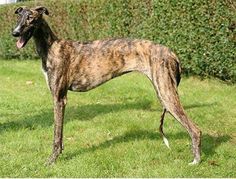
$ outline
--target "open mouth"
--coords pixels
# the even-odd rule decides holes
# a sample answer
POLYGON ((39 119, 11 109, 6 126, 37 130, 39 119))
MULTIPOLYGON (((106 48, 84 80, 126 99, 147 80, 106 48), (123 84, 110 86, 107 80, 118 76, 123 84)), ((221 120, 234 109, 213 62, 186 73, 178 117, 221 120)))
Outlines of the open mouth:
POLYGON ((19 49, 24 47, 32 36, 33 34, 33 28, 30 29, 26 32, 20 36, 16 44, 19 49))

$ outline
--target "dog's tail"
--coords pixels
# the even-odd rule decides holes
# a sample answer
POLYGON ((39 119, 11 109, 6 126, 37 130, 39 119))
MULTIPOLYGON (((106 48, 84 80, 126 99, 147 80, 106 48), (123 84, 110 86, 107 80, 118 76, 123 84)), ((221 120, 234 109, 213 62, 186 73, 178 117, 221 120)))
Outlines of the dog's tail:
POLYGON ((181 80, 181 70, 180 63, 177 57, 177 65, 176 76, 176 80, 177 86, 178 86, 181 80))
POLYGON ((171 71, 172 71, 171 79, 172 78, 176 83, 176 87, 178 87, 181 79, 181 70, 179 58, 175 55, 175 53, 171 51, 170 54, 170 58, 172 58, 173 63, 174 61, 173 66, 171 71))
POLYGON ((175 60, 175 67, 176 68, 172 69, 174 71, 174 75, 175 79, 172 79, 176 81, 176 85, 178 86, 181 80, 181 70, 180 63, 179 59, 174 52, 173 53, 171 50, 170 55, 173 60, 174 62, 175 60))

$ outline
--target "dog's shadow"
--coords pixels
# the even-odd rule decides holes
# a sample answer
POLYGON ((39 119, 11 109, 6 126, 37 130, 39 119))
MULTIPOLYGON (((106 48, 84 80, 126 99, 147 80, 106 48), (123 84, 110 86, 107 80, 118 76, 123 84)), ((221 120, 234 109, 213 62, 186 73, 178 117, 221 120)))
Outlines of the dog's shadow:
MULTIPOLYGON (((151 112, 156 111, 161 112, 162 109, 160 108, 156 110, 151 109, 152 102, 147 100, 142 101, 134 102, 131 103, 113 104, 93 104, 85 105, 77 107, 66 107, 66 116, 65 123, 66 123, 72 120, 91 120, 96 116, 105 114, 113 112, 117 112, 131 109, 142 110, 147 110, 151 112)), ((87 148, 81 148, 77 151, 67 154, 66 159, 70 159, 78 155, 88 152, 92 152, 98 149, 103 149, 107 148, 112 145, 118 145, 121 143, 136 140, 150 139, 151 140, 162 140, 159 133, 155 131, 141 130, 136 130, 132 131, 129 131, 122 135, 114 137, 112 140, 108 140, 103 142, 98 145, 87 148)), ((33 130, 39 127, 47 128, 51 128, 53 124, 53 109, 47 109, 47 111, 43 111, 42 113, 24 118, 25 119, 18 119, 14 121, 0 124, 0 133, 9 131, 13 130, 14 131, 22 129, 26 129, 33 130)), ((230 140, 230 135, 214 136, 207 134, 203 134, 202 139, 202 151, 206 156, 206 158, 214 154, 217 147, 226 142, 230 140)), ((173 140, 174 139, 189 138, 188 134, 184 132, 179 132, 181 133, 168 134, 168 137, 173 140)), ((207 107, 215 104, 193 104, 185 107, 185 109, 207 107)), ((9 113, 4 115, 10 115, 9 113)))
MULTIPOLYGON (((101 115, 113 112, 113 113, 132 109, 139 110, 144 110, 152 112, 161 112, 163 108, 159 107, 157 109, 153 109, 151 108, 152 102, 147 100, 141 100, 143 101, 131 102, 127 103, 107 104, 94 104, 82 105, 78 107, 71 107, 67 106, 66 108, 65 117, 65 123, 66 123, 73 120, 84 120, 82 121, 90 120, 99 115, 101 115)), ((14 114, 7 113, 5 114, 1 114, 1 116, 7 116, 7 117, 11 116, 11 118, 16 118, 15 120, 1 124, 0 125, 0 134, 11 130, 15 131, 21 129, 26 129, 33 130, 39 127, 47 128, 52 126, 54 121, 53 118, 53 108, 49 109, 47 109, 40 112, 36 112, 38 114, 34 115, 30 115, 29 116, 26 111, 23 120, 22 117, 18 117, 18 115, 14 114)), ((214 105, 216 104, 210 104, 206 103, 208 104, 191 104, 187 106, 184 106, 185 109, 196 108, 200 108, 214 105)), ((30 111, 27 112, 31 114, 35 112, 30 111)))
MULTIPOLYGON (((122 104, 124 103, 110 104, 94 104, 82 105, 78 107, 73 107, 67 106, 65 112, 65 118, 64 123, 67 123, 73 120, 79 120, 83 121, 95 119, 93 118, 97 116, 105 114, 110 113, 132 109, 139 110, 150 110, 150 108, 151 102, 146 100, 147 101, 143 101, 128 103, 122 104)), ((39 127, 44 128, 48 128, 52 126, 54 121, 53 118, 53 108, 38 112, 38 114, 36 115, 27 115, 27 111, 25 114, 24 118, 20 117, 20 119, 17 115, 13 114, 1 114, 1 116, 5 116, 15 118, 17 118, 13 121, 0 124, 0 134, 4 132, 11 131, 9 130, 16 131, 22 129, 26 129, 33 130, 39 127)), ((31 111, 29 111, 29 114, 34 113, 31 111)), ((161 108, 158 109, 161 110, 161 108)))
MULTIPOLYGON (((88 147, 80 148, 78 150, 74 151, 67 151, 65 155, 64 160, 70 160, 77 156, 82 155, 86 153, 90 153, 95 151, 98 150, 102 150, 110 147, 111 146, 118 145, 122 143, 133 141, 137 141, 146 139, 151 140, 162 140, 161 136, 160 135, 157 131, 139 130, 131 130, 133 131, 129 131, 122 135, 114 137, 114 138, 106 140, 103 142, 97 145, 93 145, 88 147)), ((202 137, 202 146, 201 150, 205 155, 204 159, 207 160, 210 156, 214 155, 216 150, 221 144, 226 142, 230 140, 232 138, 228 135, 223 135, 218 137, 207 134, 203 134, 202 137)), ((188 132, 178 132, 180 133, 176 133, 168 134, 168 138, 171 140, 175 140, 180 139, 187 138, 189 139, 189 143, 191 143, 190 139, 187 133, 188 132)))

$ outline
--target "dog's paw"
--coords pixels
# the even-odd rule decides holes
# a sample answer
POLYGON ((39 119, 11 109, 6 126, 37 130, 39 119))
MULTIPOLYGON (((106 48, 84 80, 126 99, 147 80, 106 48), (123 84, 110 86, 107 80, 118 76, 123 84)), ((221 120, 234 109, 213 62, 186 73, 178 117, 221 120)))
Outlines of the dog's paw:
POLYGON ((189 163, 190 166, 197 165, 201 162, 199 161, 201 160, 195 159, 193 161, 189 163))

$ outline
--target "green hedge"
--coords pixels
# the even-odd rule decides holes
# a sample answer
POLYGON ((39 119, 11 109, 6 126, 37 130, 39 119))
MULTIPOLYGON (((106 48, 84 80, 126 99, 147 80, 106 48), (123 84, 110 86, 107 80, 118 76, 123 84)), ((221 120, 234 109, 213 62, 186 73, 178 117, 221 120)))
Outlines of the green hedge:
MULTIPOLYGON (((49 9, 50 15, 47 19, 52 28, 60 38, 75 39, 83 41, 113 37, 124 37, 148 39, 165 45, 173 49, 181 59, 183 73, 204 76, 213 76, 227 81, 236 82, 236 55, 235 51, 236 47, 236 2, 228 0, 184 0, 180 1, 174 0, 73 0, 62 1, 36 1, 23 3, 30 6, 39 5, 44 5, 49 9)), ((11 35, 11 29, 14 27, 16 20, 14 13, 15 8, 22 4, 22 3, 12 5, 0 6, 0 54, 1 58, 8 59, 16 58, 25 59, 37 58, 32 42, 28 46, 21 50, 17 50, 15 44, 16 40, 11 35)))

